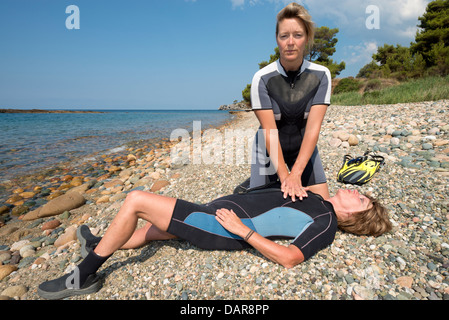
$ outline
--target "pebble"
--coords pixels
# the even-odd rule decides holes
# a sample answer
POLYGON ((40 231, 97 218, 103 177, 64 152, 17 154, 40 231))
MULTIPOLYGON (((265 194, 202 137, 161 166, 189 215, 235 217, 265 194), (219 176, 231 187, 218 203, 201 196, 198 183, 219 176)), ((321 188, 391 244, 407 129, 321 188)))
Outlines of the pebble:
POLYGON ((42 225, 41 230, 43 231, 51 229, 54 229, 58 227, 61 223, 60 221, 56 219, 53 219, 46 222, 42 225))
MULTIPOLYGON (((140 249, 118 251, 105 263, 99 273, 105 277, 104 286, 98 293, 70 298, 74 300, 105 299, 135 300, 146 299, 189 300, 227 299, 338 300, 356 299, 375 300, 436 300, 449 299, 449 189, 449 100, 387 105, 364 106, 363 120, 355 106, 330 106, 323 123, 319 143, 320 153, 327 175, 331 193, 342 187, 353 188, 380 198, 389 211, 394 230, 377 238, 363 237, 337 232, 334 243, 303 263, 291 269, 286 269, 263 258, 254 249, 232 252, 199 250, 191 244, 176 240, 156 242, 140 249), (369 183, 363 186, 343 186, 335 178, 345 154, 362 155, 368 149, 385 157, 385 164, 369 183)), ((231 193, 235 186, 247 179, 250 173, 249 160, 238 165, 220 164, 178 164, 171 166, 168 160, 172 143, 161 143, 152 147, 137 145, 115 155, 108 155, 95 162, 30 179, 21 183, 0 187, 10 192, 0 198, 0 221, 6 222, 0 228, 0 274, 0 296, 12 299, 39 299, 36 289, 41 282, 61 276, 80 262, 80 245, 74 234, 77 226, 83 223, 88 224, 96 234, 103 235, 130 190, 150 191, 199 203, 206 203, 220 196, 231 193), (10 215, 13 208, 26 205, 29 213, 76 188, 86 201, 82 206, 64 210, 51 218, 43 217, 29 221, 10 215), (14 286, 21 286, 19 293, 3 293, 14 286)), ((251 112, 238 114, 235 121, 218 129, 237 128, 258 130, 257 120, 251 112)), ((288 240, 277 240, 281 244, 287 244, 288 240)))
POLYGON ((13 286, 9 287, 1 292, 2 297, 3 296, 6 296, 12 298, 16 297, 20 297, 27 293, 28 289, 28 288, 22 285, 15 285, 17 286, 13 286))
POLYGON ((16 266, 7 264, 9 265, 0 265, 0 281, 7 277, 9 275, 13 272, 17 270, 18 268, 16 266))
POLYGON ((65 229, 63 235, 62 233, 54 243, 54 245, 57 249, 58 248, 67 244, 68 243, 77 239, 76 232, 78 226, 74 225, 65 229))

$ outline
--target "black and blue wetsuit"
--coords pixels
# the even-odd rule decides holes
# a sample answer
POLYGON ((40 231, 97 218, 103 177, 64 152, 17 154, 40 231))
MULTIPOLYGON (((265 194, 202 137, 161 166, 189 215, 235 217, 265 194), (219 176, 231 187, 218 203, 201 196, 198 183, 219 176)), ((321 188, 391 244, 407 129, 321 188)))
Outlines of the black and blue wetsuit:
POLYGON ((221 226, 215 217, 215 212, 220 208, 232 209, 242 220, 244 224, 266 238, 288 238, 293 239, 291 243, 299 248, 306 259, 310 257, 333 242, 337 228, 337 219, 333 207, 330 202, 324 201, 319 195, 309 192, 309 196, 301 201, 292 202, 290 198, 285 199, 279 189, 270 189, 244 194, 235 194, 223 197, 203 205, 177 200, 171 221, 167 232, 192 243, 202 249, 219 250, 234 250, 246 248, 250 246, 238 236, 231 233, 221 226))
MULTIPOLYGON (((296 72, 286 72, 278 60, 261 69, 254 75, 251 88, 251 101, 253 110, 272 109, 274 114, 284 158, 287 166, 291 169, 297 158, 302 142, 310 110, 315 105, 330 105, 331 85, 331 76, 329 71, 326 67, 304 60, 300 69, 296 72)), ((253 148, 250 188, 263 185, 278 178, 274 169, 266 171, 270 163, 263 135, 259 132, 256 136, 253 148)), ((302 176, 302 185, 307 186, 324 183, 326 179, 317 148, 316 148, 302 176)))

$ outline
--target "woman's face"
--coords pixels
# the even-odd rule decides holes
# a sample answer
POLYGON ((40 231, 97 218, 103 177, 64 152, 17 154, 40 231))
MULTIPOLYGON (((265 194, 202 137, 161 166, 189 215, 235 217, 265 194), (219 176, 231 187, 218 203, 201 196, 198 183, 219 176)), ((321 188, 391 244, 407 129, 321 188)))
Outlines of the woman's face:
POLYGON ((336 192, 335 198, 339 200, 338 201, 339 206, 338 207, 339 211, 344 212, 358 212, 363 211, 368 209, 372 206, 370 199, 365 196, 360 194, 357 190, 341 189, 336 192))
POLYGON ((303 22, 296 18, 283 19, 279 24, 279 31, 277 35, 277 43, 279 48, 281 61, 284 67, 290 71, 297 70, 302 63, 306 46, 308 41, 308 36, 303 22), (297 69, 290 69, 295 68, 297 69))

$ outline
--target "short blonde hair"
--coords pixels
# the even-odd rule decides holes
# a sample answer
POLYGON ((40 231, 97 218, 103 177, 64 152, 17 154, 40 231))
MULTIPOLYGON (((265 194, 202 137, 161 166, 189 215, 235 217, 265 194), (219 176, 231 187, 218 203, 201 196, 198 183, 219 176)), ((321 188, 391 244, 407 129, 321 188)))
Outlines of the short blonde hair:
POLYGON ((338 221, 338 227, 343 231, 354 234, 359 235, 379 236, 386 232, 390 232, 392 228, 392 224, 389 218, 388 213, 385 207, 380 204, 379 201, 369 196, 365 195, 370 201, 372 205, 369 209, 356 213, 347 219, 338 221))
POLYGON ((286 19, 296 18, 303 22, 306 29, 308 42, 308 48, 311 48, 313 46, 315 31, 315 25, 312 20, 311 16, 305 8, 297 3, 292 2, 279 12, 277 16, 276 32, 276 36, 278 36, 279 30, 279 23, 286 19))

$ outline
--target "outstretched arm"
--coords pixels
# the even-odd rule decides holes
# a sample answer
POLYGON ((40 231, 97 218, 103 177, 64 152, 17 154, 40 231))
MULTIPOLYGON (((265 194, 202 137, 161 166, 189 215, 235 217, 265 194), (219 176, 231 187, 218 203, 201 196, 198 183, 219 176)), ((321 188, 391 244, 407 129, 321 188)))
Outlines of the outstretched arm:
MULTIPOLYGON (((254 232, 247 240, 249 244, 260 252, 269 259, 287 268, 291 268, 304 261, 304 257, 300 249, 293 245, 286 246, 280 245, 254 232)), ((216 219, 224 228, 230 232, 239 236, 244 239, 248 235, 251 230, 250 228, 243 224, 239 217, 231 210, 225 209, 219 209, 216 213, 216 219)))

